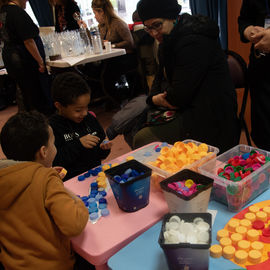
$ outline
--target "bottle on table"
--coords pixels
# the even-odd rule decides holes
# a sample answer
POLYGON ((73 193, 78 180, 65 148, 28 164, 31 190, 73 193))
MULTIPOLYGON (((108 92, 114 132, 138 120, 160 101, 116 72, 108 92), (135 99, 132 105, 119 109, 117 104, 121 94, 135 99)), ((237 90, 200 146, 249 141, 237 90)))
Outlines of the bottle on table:
POLYGON ((101 54, 103 52, 103 48, 102 44, 99 30, 97 26, 91 26, 90 31, 91 39, 93 50, 94 53, 97 54, 101 54))

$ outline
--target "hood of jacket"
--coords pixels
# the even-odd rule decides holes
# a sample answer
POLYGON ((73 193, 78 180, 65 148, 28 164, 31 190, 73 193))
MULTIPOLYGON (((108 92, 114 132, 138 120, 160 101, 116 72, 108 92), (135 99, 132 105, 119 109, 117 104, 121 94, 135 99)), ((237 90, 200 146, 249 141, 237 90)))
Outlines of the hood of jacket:
POLYGON ((217 40, 219 36, 219 27, 214 21, 207 17, 200 15, 194 15, 184 14, 179 17, 179 21, 168 36, 165 36, 165 42, 167 39, 173 41, 180 39, 184 36, 189 35, 201 35, 207 37, 211 39, 217 40))
POLYGON ((40 164, 35 162, 25 162, 10 160, 0 160, 0 210, 8 209, 28 187, 31 183, 33 177, 40 167, 44 166, 40 164))

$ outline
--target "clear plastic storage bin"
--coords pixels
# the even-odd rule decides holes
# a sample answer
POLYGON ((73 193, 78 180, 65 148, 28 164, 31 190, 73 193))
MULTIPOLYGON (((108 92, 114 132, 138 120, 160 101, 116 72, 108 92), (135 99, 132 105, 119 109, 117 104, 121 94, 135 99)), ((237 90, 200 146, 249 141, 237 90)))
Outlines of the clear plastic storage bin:
MULTIPOLYGON (((202 166, 202 165, 210 160, 215 158, 219 152, 219 150, 218 148, 213 146, 207 145, 208 147, 208 153, 211 152, 213 152, 212 153, 194 162, 193 163, 183 167, 178 171, 180 171, 184 169, 188 169, 198 172, 198 167, 202 166)), ((148 163, 151 162, 155 161, 158 156, 156 155, 149 158, 149 159, 144 162, 146 162, 145 165, 151 168, 153 171, 154 172, 161 176, 164 176, 162 177, 167 178, 175 174, 164 170, 151 164, 148 163)), ((191 139, 187 139, 182 142, 186 144, 190 142, 193 143, 198 146, 199 145, 203 143, 191 139)), ((173 145, 168 145, 169 148, 173 147, 171 146, 173 145)))
POLYGON ((229 210, 234 211, 239 211, 242 207, 250 202, 263 192, 268 189, 269 185, 270 162, 268 162, 252 173, 244 178, 240 181, 236 182, 226 179, 222 177, 218 176, 217 172, 219 168, 223 168, 225 164, 227 164, 229 159, 247 153, 249 153, 253 150, 257 150, 261 154, 265 155, 265 157, 270 157, 270 153, 266 151, 256 148, 245 145, 239 145, 234 147, 226 152, 220 155, 216 158, 208 162, 199 168, 200 173, 214 179, 214 182, 212 190, 211 198, 224 204, 228 206, 229 210))

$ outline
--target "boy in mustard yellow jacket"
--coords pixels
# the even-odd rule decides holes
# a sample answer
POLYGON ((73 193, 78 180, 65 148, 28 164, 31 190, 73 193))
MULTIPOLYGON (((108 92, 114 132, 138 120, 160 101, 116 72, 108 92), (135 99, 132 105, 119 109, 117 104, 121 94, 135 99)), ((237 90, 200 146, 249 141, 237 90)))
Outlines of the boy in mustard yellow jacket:
POLYGON ((74 269, 75 261, 69 238, 80 234, 88 222, 88 210, 80 199, 65 188, 57 171, 51 167, 56 151, 53 132, 44 116, 39 113, 19 113, 9 119, 2 129, 0 137, 2 149, 7 158, 6 160, 0 160, 0 247, 0 260, 6 270, 16 269, 39 270, 47 269, 68 270, 74 269))

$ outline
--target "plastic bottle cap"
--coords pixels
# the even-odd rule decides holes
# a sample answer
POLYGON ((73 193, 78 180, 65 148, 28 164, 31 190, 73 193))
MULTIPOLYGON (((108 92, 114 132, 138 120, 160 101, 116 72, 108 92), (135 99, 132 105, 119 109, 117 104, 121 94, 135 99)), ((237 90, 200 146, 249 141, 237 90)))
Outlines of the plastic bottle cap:
POLYGON ((101 215, 104 216, 108 216, 110 213, 108 209, 106 208, 101 210, 101 215))
POLYGON ((241 221, 240 219, 240 225, 246 227, 248 229, 250 229, 252 226, 252 224, 250 220, 246 219, 242 219, 241 221))
POLYGON ((256 230, 259 230, 264 229, 265 226, 263 221, 261 220, 257 220, 252 223, 252 227, 256 230))
POLYGON ((253 205, 248 208, 249 210, 249 212, 257 214, 256 213, 261 209, 258 207, 253 205))
POLYGON ((235 262, 239 264, 244 264, 246 262, 248 255, 248 253, 244 250, 239 250, 235 252, 235 262))
POLYGON ((228 237, 229 237, 229 232, 227 230, 223 229, 222 229, 218 231, 217 234, 217 238, 218 242, 221 238, 228 237))
POLYGON ((223 257, 227 259, 232 259, 234 256, 236 250, 235 249, 233 246, 225 246, 223 249, 223 257))
POLYGON ((102 203, 100 204, 99 205, 99 209, 103 209, 107 208, 107 204, 102 203))
POLYGON ((99 203, 103 203, 106 204, 107 202, 108 201, 104 198, 100 198, 99 201, 99 203))
POLYGON ((231 219, 228 223, 228 230, 232 232, 234 232, 237 226, 238 228, 239 225, 239 220, 235 219, 231 219))
POLYGON ((254 229, 251 229, 247 231, 247 239, 250 241, 257 241, 259 238, 259 233, 258 231, 254 229))
POLYGON ((256 220, 256 215, 253 213, 246 213, 245 215, 245 219, 247 219, 251 221, 252 222, 256 220))
POLYGON ((232 243, 233 245, 237 245, 237 243, 243 239, 243 236, 241 234, 237 233, 233 233, 231 236, 232 243))
POLYGON ((220 240, 220 245, 223 247, 227 246, 232 245, 232 240, 230 238, 226 237, 222 238, 220 240))
POLYGON ((89 216, 91 221, 92 220, 96 220, 98 218, 98 214, 99 213, 95 212, 93 214, 92 212, 89 216))
POLYGON ((270 214, 270 207, 268 206, 267 206, 263 208, 263 210, 267 215, 269 218, 270 214))
POLYGON ((79 177, 78 175, 78 181, 82 181, 85 180, 85 176, 84 175, 80 175, 79 177))
POLYGON ((94 203, 95 202, 95 198, 92 198, 92 197, 88 199, 89 204, 94 203))
POLYGON ((240 250, 243 250, 248 251, 250 247, 250 242, 246 240, 242 240, 238 242, 238 245, 237 245, 240 250))
POLYGON ((236 226, 235 232, 241 234, 244 238, 247 232, 247 227, 242 226, 238 226, 237 228, 236 226))
POLYGON ((222 253, 222 247, 219 245, 212 245, 210 248, 210 256, 214 258, 218 258, 221 257, 222 253))
POLYGON ((262 253, 260 251, 256 250, 251 250, 250 252, 249 250, 248 256, 248 260, 253 264, 257 264, 261 261, 262 255, 262 253))
POLYGON ((265 212, 261 211, 260 211, 256 213, 256 217, 258 221, 259 220, 266 222, 267 220, 267 214, 265 212))
POLYGON ((255 241, 251 243, 251 249, 261 251, 259 252, 263 252, 264 246, 264 244, 263 243, 258 241, 255 241))

